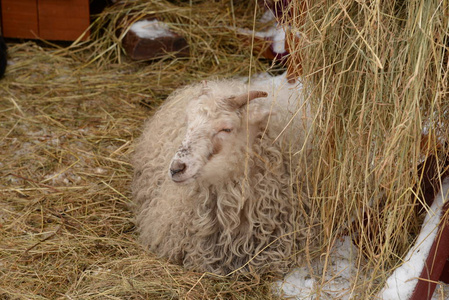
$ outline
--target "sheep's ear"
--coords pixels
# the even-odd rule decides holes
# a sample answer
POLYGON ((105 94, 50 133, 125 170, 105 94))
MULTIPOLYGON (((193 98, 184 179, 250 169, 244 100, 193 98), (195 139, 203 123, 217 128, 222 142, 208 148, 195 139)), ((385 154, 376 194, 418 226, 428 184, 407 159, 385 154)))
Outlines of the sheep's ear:
POLYGON ((257 98, 267 97, 267 93, 263 91, 256 91, 254 90, 237 96, 233 96, 228 98, 224 101, 229 105, 231 109, 238 109, 242 107, 248 103, 248 102, 257 98))

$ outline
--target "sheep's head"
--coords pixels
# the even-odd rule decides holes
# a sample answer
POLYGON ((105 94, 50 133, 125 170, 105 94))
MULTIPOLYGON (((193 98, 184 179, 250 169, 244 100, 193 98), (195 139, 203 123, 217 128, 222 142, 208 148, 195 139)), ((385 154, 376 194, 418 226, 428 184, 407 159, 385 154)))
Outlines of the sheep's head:
POLYGON ((270 111, 257 105, 247 105, 249 101, 258 98, 267 97, 267 93, 262 91, 250 91, 239 95, 217 98, 207 88, 203 88, 203 92, 198 98, 191 102, 187 109, 186 133, 182 143, 173 158, 170 165, 169 174, 175 183, 188 183, 197 178, 210 182, 219 182, 243 170, 246 148, 252 145, 257 135, 266 123, 270 111))

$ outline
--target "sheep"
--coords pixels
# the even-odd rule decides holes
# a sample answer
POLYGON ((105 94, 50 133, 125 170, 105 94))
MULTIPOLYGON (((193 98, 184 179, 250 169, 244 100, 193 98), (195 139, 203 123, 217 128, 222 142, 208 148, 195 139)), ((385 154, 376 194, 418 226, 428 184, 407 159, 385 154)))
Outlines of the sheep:
POLYGON ((133 161, 134 172, 132 187, 137 226, 142 244, 151 251, 191 270, 221 275, 252 272, 259 274, 270 272, 285 273, 296 260, 298 251, 304 238, 304 218, 299 217, 298 208, 305 205, 290 164, 297 153, 306 153, 308 148, 304 141, 308 126, 308 115, 296 114, 298 91, 293 85, 284 86, 283 95, 276 95, 276 88, 269 88, 269 79, 256 86, 249 85, 237 80, 214 80, 188 86, 175 91, 146 123, 136 146, 133 161), (286 94, 291 94, 293 90, 296 97, 290 98, 286 94))

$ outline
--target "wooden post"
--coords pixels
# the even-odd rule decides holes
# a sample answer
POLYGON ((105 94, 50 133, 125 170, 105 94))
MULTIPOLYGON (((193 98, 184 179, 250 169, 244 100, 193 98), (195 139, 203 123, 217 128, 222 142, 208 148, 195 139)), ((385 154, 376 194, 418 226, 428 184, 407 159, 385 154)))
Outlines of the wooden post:
POLYGON ((440 281, 444 283, 449 284, 449 257, 447 261, 446 259, 446 263, 443 269, 442 273, 440 277, 440 281))
POLYGON ((446 202, 443 207, 441 214, 441 220, 438 233, 433 243, 418 281, 410 300, 430 300, 435 290, 437 282, 440 280, 444 280, 447 282, 449 275, 449 264, 448 266, 449 250, 449 202, 446 202))

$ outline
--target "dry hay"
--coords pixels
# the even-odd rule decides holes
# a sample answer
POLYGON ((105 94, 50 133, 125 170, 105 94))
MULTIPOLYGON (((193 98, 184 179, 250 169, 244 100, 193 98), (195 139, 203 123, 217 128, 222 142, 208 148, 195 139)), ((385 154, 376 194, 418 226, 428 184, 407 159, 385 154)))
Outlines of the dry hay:
MULTIPOLYGON (((120 52, 102 52, 108 34, 93 42, 62 49, 32 42, 9 44, 10 63, 5 78, 0 81, 0 167, 1 171, 0 184, 0 299, 223 299, 254 299, 273 298, 269 285, 270 278, 241 278, 225 279, 186 271, 148 253, 138 244, 131 215, 127 208, 130 198, 129 184, 132 172, 129 162, 134 138, 138 136, 144 120, 172 90, 178 86, 213 75, 249 75, 248 49, 235 50, 233 45, 226 45, 222 39, 231 40, 213 20, 209 20, 210 41, 221 35, 222 40, 201 51, 193 49, 191 58, 173 59, 170 55, 152 63, 136 63, 115 55, 120 52), (226 55, 227 46, 233 53, 226 55)), ((218 6, 224 12, 211 16, 224 18, 238 12, 227 5, 211 2, 210 8, 218 6)), ((152 1, 157 4, 164 4, 166 16, 172 4, 164 1, 152 1)), ((120 9, 113 8, 105 14, 115 18, 120 9)), ((253 14, 253 8, 241 10, 240 14, 253 14)), ((264 66, 258 63, 251 68, 256 72, 264 66)), ((205 16, 197 16, 205 27, 205 16)))
MULTIPOLYGON (((115 5, 108 8, 91 24, 91 35, 95 43, 77 41, 70 48, 72 56, 80 51, 90 50, 91 55, 87 56, 87 62, 102 65, 114 62, 122 62, 124 58, 121 42, 129 29, 130 25, 140 20, 156 17, 159 21, 163 22, 174 32, 184 37, 187 41, 191 54, 190 58, 180 58, 176 60, 182 60, 185 66, 181 73, 201 78, 212 76, 226 76, 239 74, 248 75, 248 61, 251 60, 251 73, 267 69, 264 63, 252 58, 253 50, 251 44, 255 42, 250 39, 244 39, 237 33, 236 28, 246 28, 262 30, 273 24, 255 21, 265 10, 262 6, 250 1, 193 1, 177 1, 155 0, 149 1, 141 0, 133 1, 120 1, 115 5)), ((174 59, 173 54, 168 53, 163 59, 174 59)))
POLYGON ((367 263, 360 265, 360 272, 368 271, 368 279, 354 283, 354 291, 363 291, 366 298, 371 299, 393 268, 401 264, 401 258, 411 245, 422 221, 422 215, 417 214, 417 207, 424 201, 417 190, 423 175, 418 170, 418 166, 425 158, 435 154, 440 156, 440 166, 444 163, 449 137, 449 30, 449 4, 448 0, 344 1, 307 1, 307 11, 301 2, 291 2, 288 15, 283 21, 291 26, 291 32, 301 34, 301 42, 297 45, 291 61, 302 60, 302 65, 290 65, 304 73, 303 81, 310 94, 310 101, 317 110, 317 117, 314 126, 316 141, 315 157, 311 166, 310 195, 320 213, 325 235, 322 243, 331 245, 336 236, 349 233, 358 246, 367 263))
MULTIPOLYGON (((42 299, 51 298, 84 299, 125 298, 132 299, 159 298, 226 299, 230 297, 243 298, 261 294, 269 295, 266 285, 248 281, 214 279, 188 272, 146 253, 137 242, 127 205, 130 201, 129 182, 132 171, 128 162, 133 142, 150 111, 142 106, 141 100, 151 96, 149 81, 158 82, 152 66, 114 65, 107 69, 81 68, 82 64, 71 59, 55 55, 54 50, 44 49, 31 43, 13 45, 9 50, 12 63, 1 83, 1 152, 0 263, 0 299, 42 299)), ((171 81, 164 88, 172 89, 171 81)))

